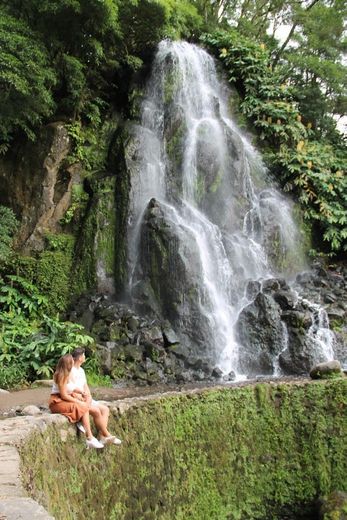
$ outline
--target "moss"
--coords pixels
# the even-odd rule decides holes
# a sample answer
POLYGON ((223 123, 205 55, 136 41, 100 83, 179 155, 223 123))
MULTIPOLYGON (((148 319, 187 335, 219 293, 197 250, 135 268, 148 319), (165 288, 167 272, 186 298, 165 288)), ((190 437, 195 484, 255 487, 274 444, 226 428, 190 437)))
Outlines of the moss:
POLYGON ((116 217, 115 206, 115 180, 113 176, 105 179, 99 184, 98 195, 97 224, 96 247, 96 253, 98 261, 102 263, 107 275, 114 275, 115 261, 115 221, 116 217))
POLYGON ((165 75, 164 84, 164 103, 167 105, 171 104, 173 101, 176 93, 182 81, 181 72, 176 68, 165 75))
POLYGON ((46 504, 57 519, 90 519, 145 520, 257 520, 309 519, 317 497, 336 489, 347 490, 347 457, 345 409, 347 402, 347 380, 296 384, 261 384, 234 389, 208 390, 199 394, 181 395, 145 403, 141 407, 128 410, 111 428, 126 441, 120 448, 109 447, 102 452, 86 451, 80 442, 63 445, 54 429, 42 436, 36 434, 22 447, 23 472, 25 483, 33 496, 45 497, 46 504))
POLYGON ((184 120, 176 123, 172 129, 170 137, 167 140, 166 148, 167 154, 174 167, 176 170, 181 168, 184 154, 183 144, 184 142, 186 131, 186 125, 184 120))
POLYGON ((90 289, 96 288, 97 280, 97 272, 98 266, 102 269, 107 278, 113 278, 115 269, 115 223, 116 219, 115 202, 115 178, 107 176, 93 181, 93 196, 87 211, 85 219, 81 227, 82 231, 77 243, 76 252, 76 261, 74 283, 74 293, 78 295, 90 289))
POLYGON ((53 315, 59 312, 65 312, 70 304, 72 296, 71 279, 71 274, 73 262, 73 255, 75 240, 73 236, 68 234, 56 234, 50 233, 45 236, 46 244, 46 249, 35 257, 23 256, 18 255, 13 258, 11 264, 6 267, 7 273, 14 272, 36 285, 40 293, 48 297, 48 302, 47 313, 53 315))

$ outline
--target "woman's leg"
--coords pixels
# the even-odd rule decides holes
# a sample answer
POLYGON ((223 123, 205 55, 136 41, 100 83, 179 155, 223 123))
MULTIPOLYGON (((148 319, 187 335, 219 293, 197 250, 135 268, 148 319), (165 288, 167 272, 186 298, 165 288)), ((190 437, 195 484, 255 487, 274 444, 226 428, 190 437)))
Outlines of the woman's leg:
POLYGON ((90 415, 92 416, 96 427, 102 436, 107 437, 111 435, 107 428, 108 423, 109 411, 108 407, 101 405, 93 405, 89 410, 90 415))
POLYGON ((82 425, 84 426, 86 434, 86 438, 90 440, 93 436, 91 429, 90 422, 89 411, 86 411, 86 412, 81 418, 82 425))

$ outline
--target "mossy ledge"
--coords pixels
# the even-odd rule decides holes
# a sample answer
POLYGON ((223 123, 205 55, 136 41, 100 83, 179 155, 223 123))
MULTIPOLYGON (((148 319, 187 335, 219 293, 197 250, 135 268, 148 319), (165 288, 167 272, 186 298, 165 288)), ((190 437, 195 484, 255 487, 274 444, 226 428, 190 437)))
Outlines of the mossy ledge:
POLYGON ((347 423, 346 419, 347 379, 329 381, 280 383, 260 383, 234 388, 215 388, 111 402, 113 428, 124 441, 121 447, 110 446, 101 451, 86 451, 83 443, 62 435, 61 426, 49 425, 44 433, 35 432, 21 446, 22 474, 26 489, 58 519, 123 520, 201 520, 302 519, 315 518, 316 498, 334 490, 347 491, 347 423))

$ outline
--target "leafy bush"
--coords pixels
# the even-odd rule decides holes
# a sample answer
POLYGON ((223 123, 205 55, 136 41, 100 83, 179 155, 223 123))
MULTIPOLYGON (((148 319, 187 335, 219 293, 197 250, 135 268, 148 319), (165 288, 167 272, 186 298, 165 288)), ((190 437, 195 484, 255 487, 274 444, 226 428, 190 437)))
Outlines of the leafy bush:
POLYGON ((0 261, 4 261, 9 255, 11 251, 12 238, 18 227, 18 222, 14 213, 10 208, 4 206, 0 206, 0 261))
POLYGON ((55 81, 55 74, 49 65, 48 54, 44 46, 35 33, 30 29, 26 23, 13 17, 4 9, 0 7, 0 111, 1 115, 0 128, 0 151, 6 151, 7 145, 15 131, 22 130, 29 138, 34 139, 34 128, 41 122, 43 118, 51 114, 54 108, 54 104, 50 89, 55 81))
POLYGON ((0 363, 7 369, 17 362, 22 366, 28 380, 32 380, 39 376, 47 377, 51 376, 58 359, 63 355, 80 345, 88 345, 93 343, 93 338, 83 333, 83 326, 73 323, 60 321, 45 314, 47 307, 47 299, 39 293, 36 287, 26 280, 18 276, 10 275, 4 280, 0 279, 0 363))
POLYGON ((12 359, 11 363, 6 363, 0 362, 0 388, 4 389, 15 388, 20 387, 24 385, 27 379, 27 375, 25 366, 20 362, 13 360, 12 359))
POLYGON ((346 145, 341 141, 334 146, 328 141, 314 139, 311 123, 303 124, 293 88, 284 81, 280 66, 273 71, 271 65, 270 56, 265 46, 240 35, 235 29, 227 32, 220 31, 212 35, 205 35, 202 40, 210 46, 223 62, 229 74, 229 81, 235 85, 242 97, 241 109, 257 131, 271 169, 275 173, 285 190, 295 192, 302 207, 304 216, 319 236, 327 245, 328 252, 332 255, 347 250, 347 218, 346 214, 347 194, 347 178, 344 171, 346 160, 346 145))

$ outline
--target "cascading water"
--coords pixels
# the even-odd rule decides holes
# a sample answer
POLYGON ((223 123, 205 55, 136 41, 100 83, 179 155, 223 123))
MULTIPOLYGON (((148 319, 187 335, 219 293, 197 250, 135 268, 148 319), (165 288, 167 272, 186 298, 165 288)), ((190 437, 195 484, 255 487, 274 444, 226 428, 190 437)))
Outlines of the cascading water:
MULTIPOLYGON (((225 373, 240 371, 239 354, 243 346, 236 332, 236 326, 241 312, 254 298, 247 289, 250 281, 266 280, 280 273, 279 260, 291 264, 294 257, 299 258, 298 234, 291 215, 291 207, 288 201, 268 183, 266 171, 259 156, 228 115, 227 90, 218 79, 213 59, 203 50, 186 42, 160 42, 142 108, 142 119, 135 132, 131 183, 129 231, 129 291, 135 298, 137 294, 159 301, 155 305, 185 340, 196 346, 195 357, 206 357, 225 373), (167 279, 163 282, 155 278, 154 269, 165 266, 167 279), (142 288, 147 279, 147 290, 142 288), (176 286, 171 285, 174 278, 176 286)), ((288 338, 281 323, 282 346, 274 357, 284 348, 288 338)))

